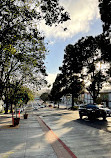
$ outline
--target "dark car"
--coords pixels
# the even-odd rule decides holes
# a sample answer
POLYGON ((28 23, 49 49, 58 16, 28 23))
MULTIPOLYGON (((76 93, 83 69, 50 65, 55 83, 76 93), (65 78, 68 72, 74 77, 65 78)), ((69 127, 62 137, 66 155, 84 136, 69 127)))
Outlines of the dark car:
POLYGON ((83 116, 87 116, 89 120, 93 120, 97 118, 102 117, 104 121, 105 119, 106 121, 106 111, 105 110, 100 108, 96 105, 92 104, 86 104, 88 105, 81 106, 79 109, 79 115, 81 120, 83 116))
POLYGON ((107 108, 109 107, 104 107, 104 105, 98 104, 97 106, 100 108, 105 110, 106 111, 106 115, 109 116, 111 116, 111 109, 107 108))

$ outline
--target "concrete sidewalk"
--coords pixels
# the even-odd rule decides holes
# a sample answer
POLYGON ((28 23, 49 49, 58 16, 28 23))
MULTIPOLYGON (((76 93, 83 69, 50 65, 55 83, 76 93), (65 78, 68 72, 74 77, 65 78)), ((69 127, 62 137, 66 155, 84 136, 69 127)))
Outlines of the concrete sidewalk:
MULTIPOLYGON (((20 125, 15 128, 14 127, 6 128, 0 128, 0 158, 69 158, 73 157, 76 158, 75 156, 62 141, 58 138, 56 136, 42 120, 42 119, 33 114, 33 113, 30 109, 28 112, 29 114, 28 119, 23 119, 23 117, 21 115, 20 125)), ((9 122, 7 123, 11 123, 11 118, 9 117, 8 116, 9 122)))

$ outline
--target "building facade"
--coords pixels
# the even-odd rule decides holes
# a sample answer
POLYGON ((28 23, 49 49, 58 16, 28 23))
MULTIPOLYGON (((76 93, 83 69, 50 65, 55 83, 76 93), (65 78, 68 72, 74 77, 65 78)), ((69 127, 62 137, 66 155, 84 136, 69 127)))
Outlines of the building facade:
POLYGON ((3 108, 4 103, 1 99, 0 102, 0 112, 4 110, 4 106, 3 108))
MULTIPOLYGON (((101 101, 101 104, 104 104, 104 106, 111 108, 111 92, 107 91, 109 92, 107 92, 104 91, 100 93, 99 97, 101 101)), ((93 105, 93 99, 90 94, 91 93, 85 92, 84 94, 80 94, 80 96, 78 98, 79 101, 81 101, 81 103, 86 104, 92 103, 93 105)), ((68 106, 71 105, 72 105, 72 96, 70 95, 66 96, 63 96, 61 99, 61 103, 62 103, 68 106)))

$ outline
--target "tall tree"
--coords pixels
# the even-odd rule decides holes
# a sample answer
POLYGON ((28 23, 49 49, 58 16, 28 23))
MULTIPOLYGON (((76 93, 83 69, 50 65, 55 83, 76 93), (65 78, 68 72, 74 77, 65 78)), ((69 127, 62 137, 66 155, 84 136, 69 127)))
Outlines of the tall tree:
MULTIPOLYGON (((77 92, 79 92, 78 89, 79 91, 78 87, 75 86, 79 85, 76 83, 82 83, 82 79, 85 80, 87 79, 87 84, 89 81, 89 85, 86 85, 87 90, 89 91, 92 97, 94 102, 96 102, 96 98, 97 98, 102 88, 103 83, 106 82, 106 77, 108 81, 108 68, 105 72, 101 70, 97 70, 97 65, 100 61, 100 63, 106 62, 103 60, 101 51, 98 39, 100 37, 94 37, 90 36, 85 38, 83 37, 74 45, 68 45, 65 50, 64 60, 63 61, 63 65, 61 69, 65 77, 66 75, 66 82, 67 92, 69 88, 69 90, 72 95, 72 107, 74 103, 73 99, 75 94, 75 97, 77 92), (79 82, 79 78, 76 77, 77 75, 81 77, 80 81, 79 82), (72 87, 73 91, 71 93, 71 89, 69 87, 72 87), (84 72, 85 69, 85 74, 84 72), (74 90, 75 88, 75 92, 74 90)), ((80 86, 79 88, 81 89, 80 86)))
POLYGON ((111 57, 110 53, 111 47, 111 0, 99 0, 99 7, 100 11, 101 19, 103 23, 103 32, 99 37, 98 35, 98 40, 100 48, 102 52, 102 58, 105 60, 110 62, 111 64, 111 57))
POLYGON ((82 69, 82 65, 83 66, 81 61, 82 61, 80 54, 77 50, 78 50, 78 46, 77 44, 73 45, 69 44, 70 45, 66 46, 65 52, 64 56, 63 65, 60 69, 62 71, 64 78, 63 82, 64 81, 65 82, 64 91, 65 94, 70 94, 68 93, 72 94, 72 108, 74 105, 74 98, 77 98, 80 93, 80 92, 82 88, 82 82, 81 82, 79 77, 82 69))
POLYGON ((57 103, 58 103, 58 109, 59 107, 60 98, 63 96, 63 81, 62 83, 63 79, 63 74, 61 73, 59 74, 58 74, 56 78, 54 83, 53 84, 50 94, 50 100, 55 102, 54 103, 54 104, 57 103))
POLYGON ((49 101, 49 93, 45 92, 46 93, 42 93, 40 97, 40 99, 44 101, 44 102, 49 101))
POLYGON ((101 69, 101 68, 98 70, 96 69, 97 65, 95 61, 92 61, 94 62, 90 64, 87 68, 88 69, 87 74, 88 77, 87 78, 89 81, 90 82, 89 86, 86 87, 86 88, 90 94, 93 99, 93 103, 96 103, 98 96, 100 93, 100 89, 101 91, 104 82, 106 82, 107 76, 105 76, 105 75, 101 69))
POLYGON ((102 88, 103 83, 106 82, 106 78, 108 80, 109 75, 108 74, 108 67, 107 69, 102 71, 101 67, 98 71, 97 67, 99 63, 104 63, 105 65, 106 60, 103 60, 103 55, 101 51, 98 38, 99 38, 99 36, 95 37, 88 36, 90 37, 87 37, 78 41, 78 53, 82 54, 81 55, 82 61, 81 61, 83 64, 83 68, 85 68, 85 74, 86 72, 85 79, 87 78, 87 80, 86 82, 90 81, 89 82, 89 86, 86 86, 87 89, 90 93, 93 99, 94 104, 95 103, 98 96, 100 92, 100 91, 102 88))
POLYGON ((37 28, 37 22, 43 19, 46 21, 46 24, 51 26, 52 24, 59 23, 65 21, 69 19, 69 17, 68 13, 64 11, 63 7, 59 6, 58 0, 54 1, 47 0, 35 1, 33 4, 33 1, 17 0, 3 0, 5 1, 0 1, 0 18, 1 16, 0 25, 0 86, 0 98, 5 94, 4 90, 5 90, 9 87, 10 81, 14 78, 18 79, 20 81, 30 83, 36 85, 43 83, 43 79, 42 78, 40 83, 40 72, 45 75, 46 73, 45 74, 44 62, 46 49, 45 48, 44 39, 37 28), (56 17, 58 16, 59 18, 56 17))
POLYGON ((111 0, 99 0, 99 7, 100 11, 101 19, 103 22, 103 31, 105 34, 105 31, 108 36, 111 30, 111 0))

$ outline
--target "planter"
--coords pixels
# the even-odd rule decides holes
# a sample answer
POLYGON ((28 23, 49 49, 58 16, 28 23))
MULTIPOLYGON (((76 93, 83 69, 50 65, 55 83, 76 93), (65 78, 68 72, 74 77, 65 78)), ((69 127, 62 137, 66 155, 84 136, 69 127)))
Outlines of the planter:
POLYGON ((24 119, 27 119, 28 118, 28 114, 24 114, 24 119))
POLYGON ((14 126, 18 125, 20 120, 20 118, 14 118, 14 126))

